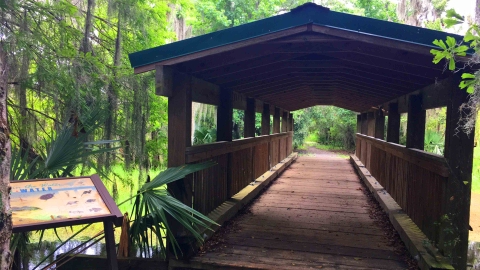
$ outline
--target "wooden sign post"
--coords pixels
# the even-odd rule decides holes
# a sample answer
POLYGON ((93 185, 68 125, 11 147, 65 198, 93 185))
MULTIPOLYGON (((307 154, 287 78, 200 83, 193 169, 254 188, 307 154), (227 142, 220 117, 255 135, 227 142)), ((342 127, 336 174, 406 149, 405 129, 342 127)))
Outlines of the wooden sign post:
POLYGON ((14 233, 54 228, 99 222, 103 222, 104 227, 108 264, 109 262, 109 269, 118 269, 115 246, 114 233, 114 225, 121 226, 123 217, 119 209, 100 179, 98 175, 94 175, 87 177, 81 177, 50 179, 15 181, 11 181, 11 202, 13 229, 14 233))

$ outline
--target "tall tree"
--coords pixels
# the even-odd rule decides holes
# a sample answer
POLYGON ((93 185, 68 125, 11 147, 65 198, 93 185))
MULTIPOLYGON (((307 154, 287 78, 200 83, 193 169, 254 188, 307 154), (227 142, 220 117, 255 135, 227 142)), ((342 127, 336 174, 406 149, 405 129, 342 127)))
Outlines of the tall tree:
MULTIPOLYGON (((10 241, 12 230, 10 203, 9 197, 10 191, 9 183, 10 185, 10 146, 9 129, 7 117, 7 109, 8 79, 9 71, 7 50, 6 49, 8 41, 4 40, 4 36, 0 36, 0 179, 0 194, 1 198, 0 203, 0 270, 9 270, 11 257, 10 246, 10 241)), ((10 7, 6 6, 0 6, 1 17, 0 24, 3 26, 7 18, 6 10, 10 7)))
POLYGON ((399 0, 397 7, 397 16, 400 21, 413 26, 419 26, 423 27, 427 26, 429 22, 435 22, 440 16, 443 11, 444 11, 449 0, 399 0))
POLYGON ((480 25, 480 0, 478 0, 476 1, 475 16, 475 20, 477 25, 480 25))

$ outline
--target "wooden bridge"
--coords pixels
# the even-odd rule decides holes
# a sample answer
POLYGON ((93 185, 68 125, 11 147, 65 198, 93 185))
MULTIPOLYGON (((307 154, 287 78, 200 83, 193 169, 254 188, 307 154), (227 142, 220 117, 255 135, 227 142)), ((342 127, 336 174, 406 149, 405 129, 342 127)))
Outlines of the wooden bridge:
MULTIPOLYGON (((434 39, 444 40, 451 34, 331 11, 324 7, 309 3, 282 15, 131 54, 130 59, 136 73, 156 70, 156 94, 168 97, 168 166, 174 166, 214 159, 219 164, 168 186, 178 199, 222 224, 234 217, 243 206, 251 201, 292 163, 293 111, 315 105, 332 105, 358 112, 356 150, 351 162, 364 183, 378 200, 410 252, 424 269, 466 269, 466 262, 473 148, 473 137, 456 130, 458 119, 468 111, 460 106, 469 96, 458 88, 460 76, 443 71, 443 66, 433 64, 430 50, 434 39), (217 143, 191 146, 192 102, 217 105, 217 143), (447 107, 447 118, 444 157, 424 152, 426 109, 447 107), (245 111, 244 139, 232 140, 232 117, 234 109, 245 111), (399 145, 400 113, 408 113, 406 146, 399 145), (261 114, 261 136, 256 136, 255 115, 261 114), (389 119, 385 134, 385 116, 389 119)), ((344 160, 301 157, 252 207, 253 214, 238 223, 246 229, 233 233, 221 256, 209 255, 192 257, 198 249, 191 237, 181 226, 173 226, 176 237, 182 248, 184 256, 179 262, 171 261, 170 267, 214 268, 235 267, 272 269, 281 268, 276 259, 285 256, 281 264, 308 268, 317 263, 324 263, 325 267, 354 268, 380 268, 379 261, 387 268, 400 268, 404 267, 382 240, 376 227, 366 230, 359 225, 373 226, 361 209, 363 193, 355 190, 359 185, 350 165, 344 160), (295 212, 305 214, 301 219, 291 215, 295 212), (358 247, 368 247, 370 257, 358 247), (333 237, 328 231, 335 228, 337 236, 333 237), (291 247, 293 254, 286 255, 286 247, 291 247), (182 265, 189 259, 197 264, 182 265)), ((458 42, 463 37, 453 35, 458 42)))
POLYGON ((237 218, 232 228, 214 241, 221 241, 216 248, 192 259, 188 262, 176 261, 171 264, 177 267, 203 269, 274 269, 408 269, 407 265, 401 256, 397 254, 385 234, 385 229, 376 224, 369 216, 369 206, 359 178, 348 160, 332 154, 317 156, 301 156, 249 207, 250 212, 237 218))

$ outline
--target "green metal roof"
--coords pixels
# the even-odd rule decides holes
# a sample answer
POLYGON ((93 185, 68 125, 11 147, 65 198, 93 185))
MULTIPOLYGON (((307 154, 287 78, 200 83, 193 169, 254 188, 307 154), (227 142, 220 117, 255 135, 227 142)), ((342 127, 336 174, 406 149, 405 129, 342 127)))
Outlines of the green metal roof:
POLYGON ((394 40, 420 45, 427 47, 436 48, 432 43, 434 39, 440 39, 444 40, 447 36, 451 36, 459 41, 464 38, 458 35, 417 27, 359 16, 338 12, 332 11, 327 8, 312 3, 308 3, 291 10, 289 13, 283 14, 231 28, 192 38, 145 50, 130 54, 129 57, 132 67, 139 67, 182 56, 262 36, 304 25, 310 24, 322 26, 394 40))

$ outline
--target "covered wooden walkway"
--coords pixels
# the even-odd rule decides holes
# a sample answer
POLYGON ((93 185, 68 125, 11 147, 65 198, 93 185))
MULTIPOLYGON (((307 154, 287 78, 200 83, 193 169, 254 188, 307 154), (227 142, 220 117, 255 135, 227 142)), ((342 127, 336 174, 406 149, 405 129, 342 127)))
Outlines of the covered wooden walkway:
MULTIPOLYGON (((168 188, 177 199, 222 225, 233 216, 292 161, 293 137, 299 126, 294 124, 292 111, 317 105, 332 105, 357 112, 356 155, 352 157, 369 189, 380 202, 412 256, 417 258, 421 269, 466 269, 469 227, 469 218, 473 148, 473 137, 457 130, 458 121, 471 110, 461 105, 469 99, 467 92, 458 89, 461 80, 460 73, 446 73, 443 66, 432 63, 431 49, 441 49, 431 42, 452 37, 459 42, 463 37, 437 31, 336 12, 312 3, 307 3, 284 14, 181 41, 133 53, 129 57, 135 73, 155 71, 156 94, 168 97, 168 167, 213 160, 219 165, 169 184, 168 188), (216 142, 203 145, 192 145, 192 106, 193 102, 216 105, 216 142), (446 107, 445 149, 442 156, 425 152, 426 110, 446 107), (244 111, 243 139, 233 139, 233 110, 244 111), (404 112, 408 115, 406 131, 400 128, 404 112), (404 134, 406 145, 399 145, 404 134)), ((394 267, 402 265, 382 255, 391 253, 362 207, 365 201, 352 169, 346 160, 314 159, 302 158, 254 205, 253 214, 240 222, 242 229, 231 236, 244 242, 232 242, 219 254, 209 254, 196 260, 273 265, 269 269, 284 267, 279 257, 283 257, 288 266, 315 266, 354 263, 360 267, 394 267), (298 170, 302 175, 296 178, 288 175, 298 170), (265 246, 262 241, 268 239, 273 246, 265 246)), ((194 237, 179 225, 170 227, 186 261, 199 249, 194 237)), ((457 60, 468 62, 471 55, 457 60)))
POLYGON ((313 156, 301 156, 258 198, 254 202, 248 213, 237 217, 229 231, 218 237, 225 240, 218 248, 196 256, 189 263, 181 264, 185 267, 204 269, 373 269, 407 269, 406 263, 394 251, 385 235, 385 231, 370 218, 368 210, 369 206, 358 177, 349 161, 334 154, 313 156))

